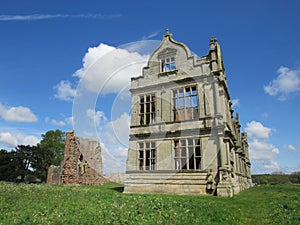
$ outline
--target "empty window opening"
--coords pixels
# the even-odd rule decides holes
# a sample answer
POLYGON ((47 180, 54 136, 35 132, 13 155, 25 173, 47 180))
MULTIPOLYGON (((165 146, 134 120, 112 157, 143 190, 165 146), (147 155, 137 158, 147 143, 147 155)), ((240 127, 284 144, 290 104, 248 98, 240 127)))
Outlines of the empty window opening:
POLYGON ((155 121, 155 113, 156 109, 155 105, 156 99, 154 94, 151 94, 147 95, 141 95, 140 98, 140 103, 139 105, 140 109, 139 111, 140 125, 146 125, 153 124, 155 121))
POLYGON ((156 169, 156 146, 155 142, 140 142, 139 145, 139 159, 138 157, 139 163, 139 169, 142 170, 151 170, 151 171, 156 169))
POLYGON ((190 87, 186 87, 178 89, 173 91, 174 111, 174 120, 176 121, 189 120, 197 119, 198 117, 198 99, 197 90, 196 86, 188 86, 190 87))
POLYGON ((83 156, 84 155, 80 154, 79 161, 82 162, 83 160, 83 156))
POLYGON ((175 169, 178 170, 200 170, 201 168, 201 158, 200 139, 198 138, 186 138, 188 139, 184 139, 174 140, 175 148, 175 169))

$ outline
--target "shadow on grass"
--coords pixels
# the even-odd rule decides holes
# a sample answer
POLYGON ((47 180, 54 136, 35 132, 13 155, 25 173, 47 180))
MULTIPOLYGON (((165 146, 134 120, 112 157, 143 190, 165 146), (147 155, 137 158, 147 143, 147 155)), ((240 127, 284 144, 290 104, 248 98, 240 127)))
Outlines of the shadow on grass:
POLYGON ((122 193, 124 189, 124 184, 120 183, 110 182, 108 182, 104 184, 104 187, 108 189, 122 193))
POLYGON ((124 191, 124 187, 122 186, 119 186, 110 188, 112 190, 122 193, 124 191))

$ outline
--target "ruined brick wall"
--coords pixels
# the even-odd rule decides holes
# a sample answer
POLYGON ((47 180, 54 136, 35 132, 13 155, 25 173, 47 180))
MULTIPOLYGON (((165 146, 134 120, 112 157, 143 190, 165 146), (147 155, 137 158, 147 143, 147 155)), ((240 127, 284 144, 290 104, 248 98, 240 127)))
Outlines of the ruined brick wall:
POLYGON ((66 132, 66 140, 64 156, 63 163, 61 167, 57 167, 56 170, 52 165, 48 171, 47 183, 52 184, 75 185, 101 185, 108 180, 102 176, 102 160, 100 143, 96 141, 80 137, 76 137, 75 132, 73 130, 66 132))
POLYGON ((66 132, 66 141, 64 155, 63 165, 62 180, 62 184, 77 184, 78 170, 78 161, 80 154, 79 150, 78 145, 76 142, 75 132, 73 130, 66 132))

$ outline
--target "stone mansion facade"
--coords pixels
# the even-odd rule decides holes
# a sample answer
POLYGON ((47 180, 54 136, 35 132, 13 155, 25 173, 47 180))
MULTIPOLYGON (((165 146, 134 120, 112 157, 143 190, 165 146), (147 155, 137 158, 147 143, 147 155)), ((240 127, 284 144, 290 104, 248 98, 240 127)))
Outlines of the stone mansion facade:
POLYGON ((160 193, 183 194, 213 194, 221 196, 230 196, 252 186, 247 138, 245 131, 241 134, 238 113, 234 118, 220 47, 216 39, 210 38, 210 49, 208 54, 199 58, 191 53, 186 45, 174 40, 171 33, 167 31, 160 45, 150 56, 147 66, 143 68, 142 76, 131 78, 131 87, 132 101, 130 135, 124 193, 160 193))

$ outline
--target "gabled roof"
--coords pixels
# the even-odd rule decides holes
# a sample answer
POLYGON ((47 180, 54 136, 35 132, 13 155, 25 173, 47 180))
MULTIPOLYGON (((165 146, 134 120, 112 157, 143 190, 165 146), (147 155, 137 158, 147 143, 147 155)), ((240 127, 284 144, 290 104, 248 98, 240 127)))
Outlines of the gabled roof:
POLYGON ((192 56, 191 52, 187 46, 183 43, 176 41, 173 38, 172 33, 170 33, 168 29, 166 29, 166 33, 163 37, 161 44, 153 52, 149 58, 149 61, 156 61, 157 59, 152 58, 159 52, 161 53, 167 52, 171 53, 169 52, 176 50, 173 48, 167 47, 165 46, 169 46, 169 44, 173 44, 178 46, 179 47, 183 48, 188 58, 192 56), (161 51, 163 52, 160 52, 161 51))

